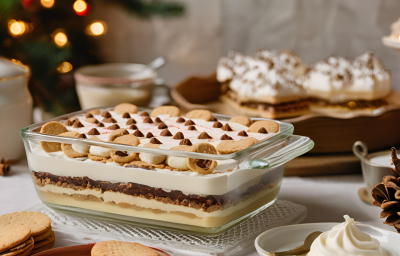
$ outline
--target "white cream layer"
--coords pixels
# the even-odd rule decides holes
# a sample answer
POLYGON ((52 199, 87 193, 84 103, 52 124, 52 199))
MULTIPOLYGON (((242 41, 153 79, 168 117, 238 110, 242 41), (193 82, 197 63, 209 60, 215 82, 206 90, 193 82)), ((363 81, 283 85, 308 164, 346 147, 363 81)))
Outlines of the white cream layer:
MULTIPOLYGON (((49 154, 46 153, 38 146, 32 149, 32 153, 28 151, 27 158, 31 170, 36 171, 47 172, 58 176, 81 177, 87 177, 93 180, 108 181, 113 183, 120 182, 132 182, 153 187, 160 188, 166 191, 173 190, 179 190, 186 194, 209 195, 221 195, 229 192, 239 187, 243 190, 245 190, 260 179, 262 175, 271 170, 259 169, 241 169, 233 171, 227 171, 237 166, 234 160, 219 161, 217 168, 213 173, 206 175, 201 175, 197 173, 188 171, 180 172, 163 169, 150 170, 139 168, 126 168, 116 163, 105 164, 93 161, 86 158, 68 158, 61 152, 57 152, 49 154)), ((280 166, 276 168, 284 168, 284 166, 280 166)))

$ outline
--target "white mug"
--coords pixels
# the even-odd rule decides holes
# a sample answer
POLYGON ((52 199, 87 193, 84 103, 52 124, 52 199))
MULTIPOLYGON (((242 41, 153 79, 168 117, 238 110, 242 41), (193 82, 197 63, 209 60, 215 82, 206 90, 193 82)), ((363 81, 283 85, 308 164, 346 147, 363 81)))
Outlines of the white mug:
POLYGON ((9 161, 15 161, 21 158, 24 153, 23 143, 19 134, 21 129, 31 124, 32 116, 32 99, 28 89, 28 82, 30 75, 30 69, 26 66, 14 62, 5 58, 0 57, 0 158, 9 161))

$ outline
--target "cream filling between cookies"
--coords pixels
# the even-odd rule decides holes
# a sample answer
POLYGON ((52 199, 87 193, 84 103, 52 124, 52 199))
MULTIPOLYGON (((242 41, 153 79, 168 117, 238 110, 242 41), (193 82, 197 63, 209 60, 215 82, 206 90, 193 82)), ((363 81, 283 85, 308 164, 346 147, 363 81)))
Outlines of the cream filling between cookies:
POLYGON ((71 144, 73 150, 81 154, 88 154, 90 149, 90 146, 83 145, 79 144, 71 144))

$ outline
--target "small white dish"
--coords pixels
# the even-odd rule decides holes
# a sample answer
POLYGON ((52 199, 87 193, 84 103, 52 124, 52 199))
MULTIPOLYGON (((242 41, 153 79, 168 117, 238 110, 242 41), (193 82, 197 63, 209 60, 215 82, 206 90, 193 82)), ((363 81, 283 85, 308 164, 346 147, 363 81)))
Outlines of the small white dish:
MULTIPOLYGON (((274 255, 273 252, 285 251, 302 245, 306 237, 311 233, 316 231, 320 231, 324 232, 333 229, 331 228, 341 223, 312 223, 308 224, 302 224, 286 226, 275 228, 262 233, 255 239, 255 246, 259 256, 274 255)), ((388 256, 400 256, 400 234, 387 230, 363 224, 356 223, 357 227, 362 231, 368 234, 372 237, 378 240, 387 253, 388 256)))

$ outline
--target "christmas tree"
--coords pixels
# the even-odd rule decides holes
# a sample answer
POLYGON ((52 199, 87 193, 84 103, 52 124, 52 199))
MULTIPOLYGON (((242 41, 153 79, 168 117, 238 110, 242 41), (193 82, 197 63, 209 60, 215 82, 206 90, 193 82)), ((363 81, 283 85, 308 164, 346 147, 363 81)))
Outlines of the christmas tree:
MULTIPOLYGON (((84 28, 82 20, 84 16, 90 17, 91 8, 95 8, 90 0, 0 0, 0 43, 0 55, 29 66, 32 72, 29 88, 36 105, 56 115, 73 111, 78 109, 79 105, 74 86, 71 71, 83 65, 94 64, 102 62, 96 57, 94 41, 97 36, 102 36, 106 31, 106 24, 101 21, 94 21, 84 28)), ((135 15, 146 18, 156 15, 167 17, 183 15, 184 7, 179 3, 156 0, 149 1, 141 0, 114 0, 111 2, 120 4, 128 11, 135 15)))

